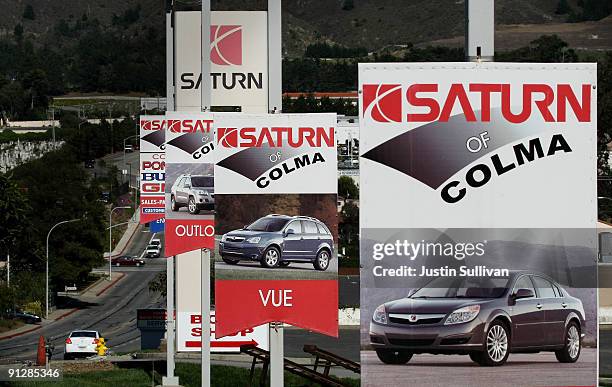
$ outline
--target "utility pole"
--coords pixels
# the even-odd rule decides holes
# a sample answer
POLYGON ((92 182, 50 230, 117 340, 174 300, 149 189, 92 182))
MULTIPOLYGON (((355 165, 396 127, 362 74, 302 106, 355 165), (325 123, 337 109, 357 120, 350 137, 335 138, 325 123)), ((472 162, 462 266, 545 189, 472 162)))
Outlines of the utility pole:
POLYGON ((7 287, 10 287, 10 253, 7 252, 7 287))

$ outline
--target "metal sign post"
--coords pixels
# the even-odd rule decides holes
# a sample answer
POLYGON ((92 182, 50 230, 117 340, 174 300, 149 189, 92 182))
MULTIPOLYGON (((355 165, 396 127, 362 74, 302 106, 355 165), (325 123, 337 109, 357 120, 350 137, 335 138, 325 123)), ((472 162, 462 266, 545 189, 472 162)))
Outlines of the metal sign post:
POLYGON ((166 262, 167 264, 167 319, 166 323, 167 337, 166 349, 167 359, 167 376, 162 378, 162 386, 179 386, 179 378, 174 376, 175 363, 174 359, 175 337, 174 310, 174 257, 168 257, 166 262))
POLYGON ((174 111, 174 98, 175 94, 174 87, 174 43, 173 22, 172 1, 168 0, 166 2, 166 111, 174 111))
MULTIPOLYGON (((210 361, 210 309, 211 311, 210 292, 210 251, 205 249, 201 251, 201 323, 201 387, 210 387, 211 380, 210 361)), ((210 48, 211 12, 210 0, 201 0, 201 75, 202 80, 201 89, 201 111, 204 112, 210 111, 212 95, 211 80, 210 75, 211 71, 210 48)))
POLYGON ((465 49, 466 61, 476 62, 485 61, 494 61, 494 0, 465 0, 465 49))
MULTIPOLYGON (((271 113, 282 113, 282 51, 281 18, 281 0, 268 0, 268 74, 269 78, 268 97, 268 108, 271 113)), ((269 323, 270 373, 270 387, 280 387, 284 386, 284 358, 283 325, 281 322, 269 323)))
POLYGON ((202 344, 201 349, 201 387, 210 387, 211 383, 210 372, 210 353, 211 349, 210 334, 211 329, 210 316, 211 305, 210 298, 210 276, 211 272, 210 267, 210 251, 204 248, 201 252, 201 276, 202 280, 201 291, 201 340, 202 344))

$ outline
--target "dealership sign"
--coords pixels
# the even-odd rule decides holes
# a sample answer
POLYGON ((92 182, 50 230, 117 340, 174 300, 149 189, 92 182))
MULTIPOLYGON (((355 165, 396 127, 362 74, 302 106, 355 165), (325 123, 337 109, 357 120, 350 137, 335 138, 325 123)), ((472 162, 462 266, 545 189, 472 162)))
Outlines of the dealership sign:
POLYGON ((288 114, 266 115, 236 114, 216 114, 216 135, 218 143, 216 173, 220 183, 217 188, 217 194, 314 193, 337 193, 337 166, 335 136, 336 114, 288 114))
MULTIPOLYGON (((211 352, 216 353, 239 353, 241 345, 254 345, 264 350, 268 350, 269 340, 269 332, 267 326, 263 325, 240 330, 236 334, 219 338, 215 338, 216 324, 215 315, 215 311, 211 311, 210 316, 211 330, 210 334, 211 346, 211 352)), ((178 351, 185 352, 200 352, 202 344, 201 341, 201 313, 178 312, 177 317, 177 345, 178 351)))
POLYGON ((361 64, 359 68, 360 96, 361 161, 362 225, 369 228, 398 227, 593 227, 596 211, 596 150, 596 68, 588 64, 547 65, 543 64, 455 63, 434 65, 414 64, 361 64), (409 199, 401 212, 397 212, 400 197, 409 199))
POLYGON ((336 114, 246 114, 226 113, 216 115, 214 124, 217 142, 215 172, 217 182, 215 188, 218 207, 216 218, 219 225, 234 222, 220 237, 218 256, 223 257, 223 262, 217 262, 215 287, 216 311, 220 323, 216 328, 216 338, 222 337, 269 322, 282 322, 332 336, 338 335, 338 302, 337 273, 327 268, 315 270, 318 254, 323 250, 334 261, 336 248, 333 239, 337 229, 337 161, 335 137, 336 114), (264 222, 289 222, 282 234, 283 241, 273 245, 265 245, 266 233, 247 239, 238 235, 250 232, 241 226, 252 224, 259 219, 264 222), (280 268, 245 267, 239 272, 235 271, 244 261, 231 265, 231 259, 258 260, 262 266, 269 265, 263 261, 268 251, 277 251, 282 260, 298 259, 290 263, 309 275, 303 278, 288 274, 279 261, 280 268))
MULTIPOLYGON (((210 76, 213 106, 235 107, 244 112, 266 112, 268 83, 267 70, 267 12, 215 11, 211 13, 210 48, 211 71, 210 76)), ((175 34, 176 66, 175 70, 176 88, 176 111, 201 111, 201 13, 194 11, 175 11, 175 34)))
POLYGON ((168 112, 166 118, 166 174, 165 197, 166 218, 165 225, 166 242, 165 251, 167 256, 174 255, 198 249, 214 247, 214 202, 213 151, 215 147, 213 125, 213 116, 209 113, 190 113, 168 112))
POLYGON ((151 116, 141 115, 140 120, 140 205, 140 223, 144 224, 164 218, 165 206, 165 200, 164 196, 165 186, 165 118, 162 116, 151 116))

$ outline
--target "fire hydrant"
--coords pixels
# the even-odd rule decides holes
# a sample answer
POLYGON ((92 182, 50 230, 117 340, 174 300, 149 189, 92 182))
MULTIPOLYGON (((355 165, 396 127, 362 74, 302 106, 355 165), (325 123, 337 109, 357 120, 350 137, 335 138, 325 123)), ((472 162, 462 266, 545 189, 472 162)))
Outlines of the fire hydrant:
POLYGON ((106 351, 107 353, 108 348, 105 344, 105 342, 104 338, 99 338, 96 348, 96 353, 97 351, 98 356, 106 356, 106 351))

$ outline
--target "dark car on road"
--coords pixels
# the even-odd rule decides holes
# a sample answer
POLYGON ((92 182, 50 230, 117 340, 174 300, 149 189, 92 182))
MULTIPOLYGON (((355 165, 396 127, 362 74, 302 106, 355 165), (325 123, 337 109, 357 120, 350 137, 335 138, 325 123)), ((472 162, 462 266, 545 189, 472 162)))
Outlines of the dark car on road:
POLYGON ((17 309, 17 310, 9 312, 9 318, 17 319, 22 321, 28 324, 36 324, 41 322, 43 320, 38 315, 17 309))
POLYGON ((445 354, 465 354, 478 364, 485 366, 504 365, 510 353, 533 353, 543 351, 553 351, 560 362, 567 363, 575 362, 579 358, 585 322, 585 315, 582 302, 572 296, 556 282, 541 274, 521 271, 511 271, 509 276, 485 278, 439 277, 407 297, 380 305, 374 312, 370 325, 370 341, 380 360, 387 364, 403 364, 408 362, 414 354, 422 353, 445 354))
POLYGON ((137 267, 145 265, 145 260, 136 257, 126 256, 122 256, 112 259, 111 264, 115 266, 135 266, 137 267))
POLYGON ((262 266, 268 268, 288 266, 292 262, 311 262, 316 270, 326 271, 333 255, 333 237, 327 226, 319 220, 311 217, 272 214, 261 218, 244 228, 226 233, 219 244, 220 255, 225 263, 234 265, 243 260, 259 261, 262 266))

